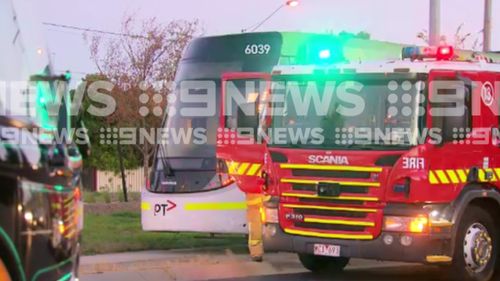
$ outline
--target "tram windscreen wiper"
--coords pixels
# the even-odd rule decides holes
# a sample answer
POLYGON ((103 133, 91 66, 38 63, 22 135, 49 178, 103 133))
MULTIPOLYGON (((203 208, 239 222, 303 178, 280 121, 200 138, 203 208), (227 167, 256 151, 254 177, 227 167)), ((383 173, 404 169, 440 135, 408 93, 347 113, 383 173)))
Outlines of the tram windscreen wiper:
POLYGON ((168 162, 167 153, 165 148, 164 145, 160 144, 159 145, 160 153, 159 157, 162 162, 164 176, 171 176, 175 175, 175 173, 168 162))

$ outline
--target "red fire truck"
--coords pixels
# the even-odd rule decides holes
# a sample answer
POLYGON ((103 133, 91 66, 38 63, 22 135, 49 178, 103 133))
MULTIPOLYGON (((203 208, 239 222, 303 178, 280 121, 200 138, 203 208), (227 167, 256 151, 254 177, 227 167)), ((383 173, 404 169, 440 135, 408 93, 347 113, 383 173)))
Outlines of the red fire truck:
POLYGON ((273 74, 251 73, 227 73, 223 75, 222 111, 217 142, 218 171, 220 175, 230 174, 244 192, 265 193, 266 197, 262 212, 265 251, 295 252, 304 266, 311 271, 340 271, 347 265, 350 258, 357 258, 438 264, 450 268, 456 280, 492 280, 497 263, 500 234, 500 175, 499 108, 500 66, 485 56, 462 57, 449 46, 431 48, 408 47, 403 50, 403 59, 398 61, 347 63, 329 65, 275 67, 273 74), (247 83, 247 91, 234 93, 234 83, 247 83))

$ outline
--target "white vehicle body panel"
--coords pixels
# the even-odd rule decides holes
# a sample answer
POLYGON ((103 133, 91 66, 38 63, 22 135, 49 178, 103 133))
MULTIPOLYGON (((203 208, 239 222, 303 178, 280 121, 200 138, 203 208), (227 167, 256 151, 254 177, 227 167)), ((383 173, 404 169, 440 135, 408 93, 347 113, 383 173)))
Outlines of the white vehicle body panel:
POLYGON ((290 75, 304 75, 322 73, 347 73, 351 74, 356 73, 391 73, 395 72, 422 73, 428 73, 433 70, 471 71, 489 71, 496 72, 500 71, 500 64, 495 63, 475 62, 453 61, 419 61, 399 60, 397 61, 360 62, 358 63, 346 63, 334 64, 326 66, 314 65, 300 65, 276 66, 273 70, 273 74, 290 75))
POLYGON ((211 191, 194 193, 178 194, 158 194, 143 190, 141 203, 142 215, 142 224, 143 230, 148 231, 187 232, 222 233, 247 234, 246 206, 245 195, 235 184, 231 184, 230 186, 211 191))

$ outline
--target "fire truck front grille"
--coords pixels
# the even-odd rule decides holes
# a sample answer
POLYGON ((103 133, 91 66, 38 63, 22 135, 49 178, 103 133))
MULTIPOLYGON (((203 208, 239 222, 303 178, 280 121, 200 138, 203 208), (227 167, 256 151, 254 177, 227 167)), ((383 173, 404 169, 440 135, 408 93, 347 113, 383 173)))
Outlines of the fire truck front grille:
POLYGON ((295 213, 307 216, 307 215, 314 216, 334 217, 349 218, 366 218, 368 214, 367 213, 359 212, 346 211, 336 210, 313 209, 312 209, 295 209, 294 211, 295 213))
POLYGON ((361 240, 371 240, 377 237, 380 232, 382 213, 381 209, 358 207, 332 207, 323 205, 301 204, 303 203, 293 204, 282 203, 280 209, 282 220, 281 225, 286 233, 300 235, 327 238, 361 240))
MULTIPOLYGON (((341 186, 340 188, 340 192, 343 193, 365 194, 367 194, 369 190, 368 189, 367 187, 355 186, 345 187, 341 186)), ((292 187, 293 190, 302 191, 309 191, 316 192, 317 190, 316 186, 312 185, 297 184, 293 184, 292 187)))
POLYGON ((362 232, 366 229, 365 228, 364 226, 360 226, 340 225, 330 224, 314 223, 310 223, 298 222, 294 224, 295 227, 309 229, 329 230, 332 231, 343 231, 358 232, 362 232))
POLYGON ((384 192, 379 180, 382 167, 358 167, 323 165, 309 165, 282 163, 278 167, 283 171, 280 180, 280 187, 282 199, 280 206, 280 223, 285 232, 293 235, 297 235, 337 239, 362 240, 372 240, 380 235, 382 222, 382 207, 380 202, 384 192))
POLYGON ((342 178, 363 179, 369 179, 371 175, 370 172, 343 171, 339 171, 317 170, 312 170, 298 169, 292 171, 292 175, 298 177, 313 177, 336 178, 342 178))
POLYGON ((337 200, 333 199, 317 198, 299 198, 298 200, 299 202, 308 203, 327 203, 337 205, 352 205, 363 206, 364 204, 365 203, 361 201, 349 200, 337 200))

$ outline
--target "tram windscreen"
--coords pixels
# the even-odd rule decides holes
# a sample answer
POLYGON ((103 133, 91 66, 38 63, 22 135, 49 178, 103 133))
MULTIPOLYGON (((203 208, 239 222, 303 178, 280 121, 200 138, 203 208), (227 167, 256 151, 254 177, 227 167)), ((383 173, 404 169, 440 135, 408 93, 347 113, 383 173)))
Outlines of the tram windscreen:
POLYGON ((178 193, 199 192, 219 188, 217 184, 210 184, 215 174, 215 147, 219 110, 219 102, 221 94, 221 74, 232 72, 271 72, 272 68, 279 63, 283 39, 281 33, 253 33, 215 37, 207 37, 194 40, 187 49, 180 63, 176 77, 175 99, 170 100, 168 115, 164 123, 164 127, 169 136, 167 144, 158 146, 155 164, 151 182, 151 191, 162 193, 178 193), (192 176, 196 170, 196 180, 192 176))

